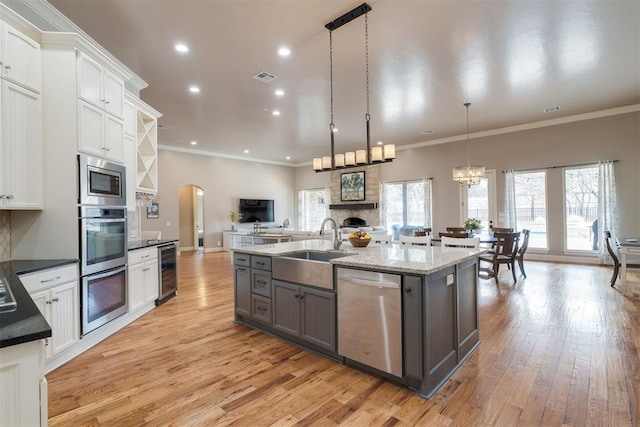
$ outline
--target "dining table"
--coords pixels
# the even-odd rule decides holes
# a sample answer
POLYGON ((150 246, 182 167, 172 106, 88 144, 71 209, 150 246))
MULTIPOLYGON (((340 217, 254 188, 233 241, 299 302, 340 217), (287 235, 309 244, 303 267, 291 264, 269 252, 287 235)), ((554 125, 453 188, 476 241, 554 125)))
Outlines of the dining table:
POLYGON ((624 295, 628 295, 629 288, 628 283, 627 272, 629 264, 640 264, 640 237, 624 237, 618 240, 619 247, 621 268, 621 281, 624 295))

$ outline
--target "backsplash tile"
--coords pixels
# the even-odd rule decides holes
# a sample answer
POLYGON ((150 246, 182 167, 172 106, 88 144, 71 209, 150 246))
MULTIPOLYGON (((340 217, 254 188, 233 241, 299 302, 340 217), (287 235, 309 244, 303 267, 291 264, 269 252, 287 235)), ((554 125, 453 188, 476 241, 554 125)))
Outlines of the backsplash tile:
POLYGON ((11 231, 10 222, 10 212, 6 211, 0 210, 0 262, 11 260, 10 231, 11 231))

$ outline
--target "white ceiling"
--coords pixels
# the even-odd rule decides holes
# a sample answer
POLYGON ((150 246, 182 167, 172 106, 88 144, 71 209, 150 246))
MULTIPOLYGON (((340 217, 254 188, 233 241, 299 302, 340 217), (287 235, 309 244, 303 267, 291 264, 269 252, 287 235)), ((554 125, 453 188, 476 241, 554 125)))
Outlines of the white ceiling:
MULTIPOLYGON (((473 103, 469 109, 471 133, 640 103, 640 1, 603 0, 589 1, 530 1, 522 0, 444 1, 374 0, 369 14, 370 84, 372 143, 418 144, 466 134, 465 100, 473 103), (543 108, 561 106, 558 113, 543 113, 543 108)), ((329 152, 329 32, 324 25, 362 3, 358 1, 188 0, 50 0, 53 5, 148 83, 140 97, 162 113, 159 144, 191 148, 190 141, 198 141, 197 149, 295 165, 329 152), (251 77, 264 70, 278 77, 266 84, 251 77), (183 42, 190 46, 189 54, 177 54, 174 43, 183 42), (292 51, 288 58, 279 57, 276 50, 286 44, 292 51), (202 88, 197 96, 187 91, 192 83, 202 88), (287 93, 282 99, 273 94, 279 87, 287 93), (271 115, 275 108, 282 113, 278 118, 271 115)), ((336 153, 365 147, 365 102, 364 17, 360 17, 333 32, 336 141, 336 153)))

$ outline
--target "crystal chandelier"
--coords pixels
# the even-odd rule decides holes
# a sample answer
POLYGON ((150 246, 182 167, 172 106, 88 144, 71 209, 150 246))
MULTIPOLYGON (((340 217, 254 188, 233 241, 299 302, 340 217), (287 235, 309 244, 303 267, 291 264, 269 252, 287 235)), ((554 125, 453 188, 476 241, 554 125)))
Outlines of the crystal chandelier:
POLYGON ((392 161, 395 157, 395 145, 391 144, 370 148, 370 118, 369 95, 369 60, 368 37, 368 12, 373 9, 366 2, 350 11, 324 26, 329 30, 330 50, 330 101, 331 121, 329 126, 330 130, 331 152, 330 156, 317 157, 313 159, 312 165, 315 172, 319 172, 360 166, 392 161), (365 16, 365 58, 366 80, 366 149, 336 154, 334 146, 336 128, 334 122, 333 81, 333 54, 332 31, 364 14, 365 16))
POLYGON ((464 105, 466 108, 467 134, 466 141, 467 165, 455 167, 453 169, 453 180, 468 186, 479 184, 485 176, 485 166, 470 165, 469 154, 469 109, 470 103, 466 102, 464 105))

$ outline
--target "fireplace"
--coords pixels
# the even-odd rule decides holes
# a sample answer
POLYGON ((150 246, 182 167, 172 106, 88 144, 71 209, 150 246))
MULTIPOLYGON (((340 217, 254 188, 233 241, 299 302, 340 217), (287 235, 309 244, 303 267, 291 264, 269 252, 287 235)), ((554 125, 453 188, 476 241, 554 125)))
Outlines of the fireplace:
POLYGON ((361 218, 355 217, 350 217, 343 220, 342 227, 363 227, 367 225, 365 220, 361 218))

